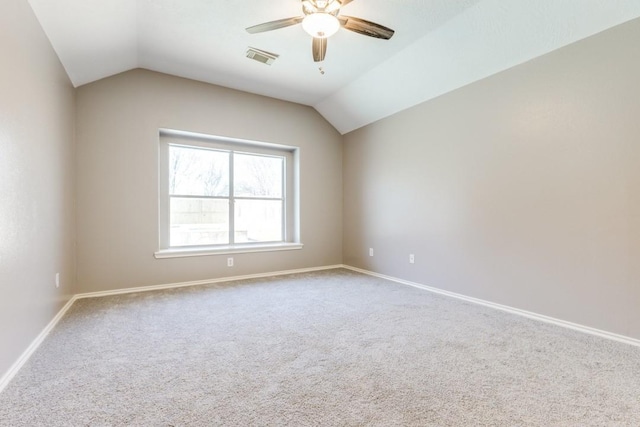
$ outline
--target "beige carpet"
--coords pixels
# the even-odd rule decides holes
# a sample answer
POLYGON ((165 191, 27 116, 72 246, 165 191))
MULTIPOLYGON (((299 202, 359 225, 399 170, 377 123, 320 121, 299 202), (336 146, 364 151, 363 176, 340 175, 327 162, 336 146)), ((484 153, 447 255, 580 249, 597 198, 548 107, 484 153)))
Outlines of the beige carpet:
POLYGON ((236 426, 640 426, 640 349, 343 270, 331 271, 83 300, 78 300, 0 397, 0 425, 5 426, 188 426, 213 425, 236 426))

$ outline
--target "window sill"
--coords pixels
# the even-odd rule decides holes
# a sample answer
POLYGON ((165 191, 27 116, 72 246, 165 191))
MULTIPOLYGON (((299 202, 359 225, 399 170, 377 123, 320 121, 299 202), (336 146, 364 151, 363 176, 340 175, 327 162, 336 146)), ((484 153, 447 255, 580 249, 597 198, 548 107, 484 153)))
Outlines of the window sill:
POLYGON ((241 245, 217 247, 185 248, 173 248, 160 250, 154 253, 154 257, 158 259, 188 257, 231 254, 245 253, 266 252, 303 249, 303 243, 278 243, 276 244, 252 245, 241 245))

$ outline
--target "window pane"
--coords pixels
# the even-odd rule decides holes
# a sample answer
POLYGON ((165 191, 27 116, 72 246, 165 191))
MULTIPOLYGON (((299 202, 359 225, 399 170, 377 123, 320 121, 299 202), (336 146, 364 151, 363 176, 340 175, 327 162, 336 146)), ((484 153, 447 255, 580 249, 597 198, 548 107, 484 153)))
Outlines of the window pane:
POLYGON ((236 200, 235 207, 235 243, 260 242, 274 242, 283 240, 282 229, 282 201, 260 200, 236 200))
POLYGON ((219 196, 228 196, 229 188, 229 152, 178 146, 170 146, 169 171, 169 194, 176 195, 219 196))
POLYGON ((170 246, 212 245, 229 243, 229 200, 204 199, 171 197, 170 202, 170 246))
POLYGON ((236 197, 282 197, 283 175, 283 166, 284 158, 267 156, 244 154, 235 153, 234 158, 234 193, 236 197))

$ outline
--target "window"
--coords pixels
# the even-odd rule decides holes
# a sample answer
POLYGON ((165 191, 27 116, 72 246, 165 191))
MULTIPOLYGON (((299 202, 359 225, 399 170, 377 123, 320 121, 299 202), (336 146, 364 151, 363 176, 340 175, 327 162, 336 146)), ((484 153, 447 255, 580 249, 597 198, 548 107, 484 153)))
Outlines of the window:
POLYGON ((297 149, 293 147, 201 135, 176 131, 160 130, 160 248, 155 257, 177 256, 300 248, 298 233, 296 182, 294 162, 297 158, 297 149))

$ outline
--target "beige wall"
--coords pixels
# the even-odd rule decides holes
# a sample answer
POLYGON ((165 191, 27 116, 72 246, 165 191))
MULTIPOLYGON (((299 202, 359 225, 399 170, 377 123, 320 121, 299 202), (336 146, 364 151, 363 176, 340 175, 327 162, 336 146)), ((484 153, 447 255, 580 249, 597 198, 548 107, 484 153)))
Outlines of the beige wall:
POLYGON ((143 70, 135 70, 79 88, 77 97, 78 107, 78 292, 85 292, 170 283, 337 264, 342 262, 342 195, 341 136, 312 108, 143 70), (158 248, 158 128, 169 128, 243 139, 257 140, 301 147, 301 224, 302 250, 234 255, 235 267, 227 268, 225 255, 167 259, 155 259, 153 255, 158 248))
POLYGON ((614 332, 640 338, 640 161, 640 55, 636 41, 640 39, 640 20, 628 23, 341 137, 311 108, 142 70, 131 71, 74 90, 26 1, 0 3, 0 51, 4 52, 0 74, 0 336, 0 375, 4 374, 73 293, 86 292, 344 263, 614 332), (235 268, 226 268, 226 255, 157 260, 158 133, 160 127, 301 146, 301 198, 303 250, 235 255, 235 268), (61 289, 54 288, 55 272, 61 272, 61 289), (408 253, 416 254, 416 265, 408 264, 408 253), (375 258, 367 257, 367 248, 375 247, 375 258))
POLYGON ((1 1, 0 6, 0 50, 3 59, 0 68, 0 378, 51 320, 70 297, 75 279, 74 248, 75 211, 74 206, 74 91, 59 61, 26 1, 1 1), (55 272, 61 272, 61 288, 55 289, 55 272))
POLYGON ((640 48, 640 20, 636 20, 456 91, 346 135, 343 160, 344 186, 344 262, 351 265, 640 339, 640 48), (415 253, 416 264, 408 264, 409 253, 415 253), (375 248, 375 257, 367 257, 368 247, 375 248))

